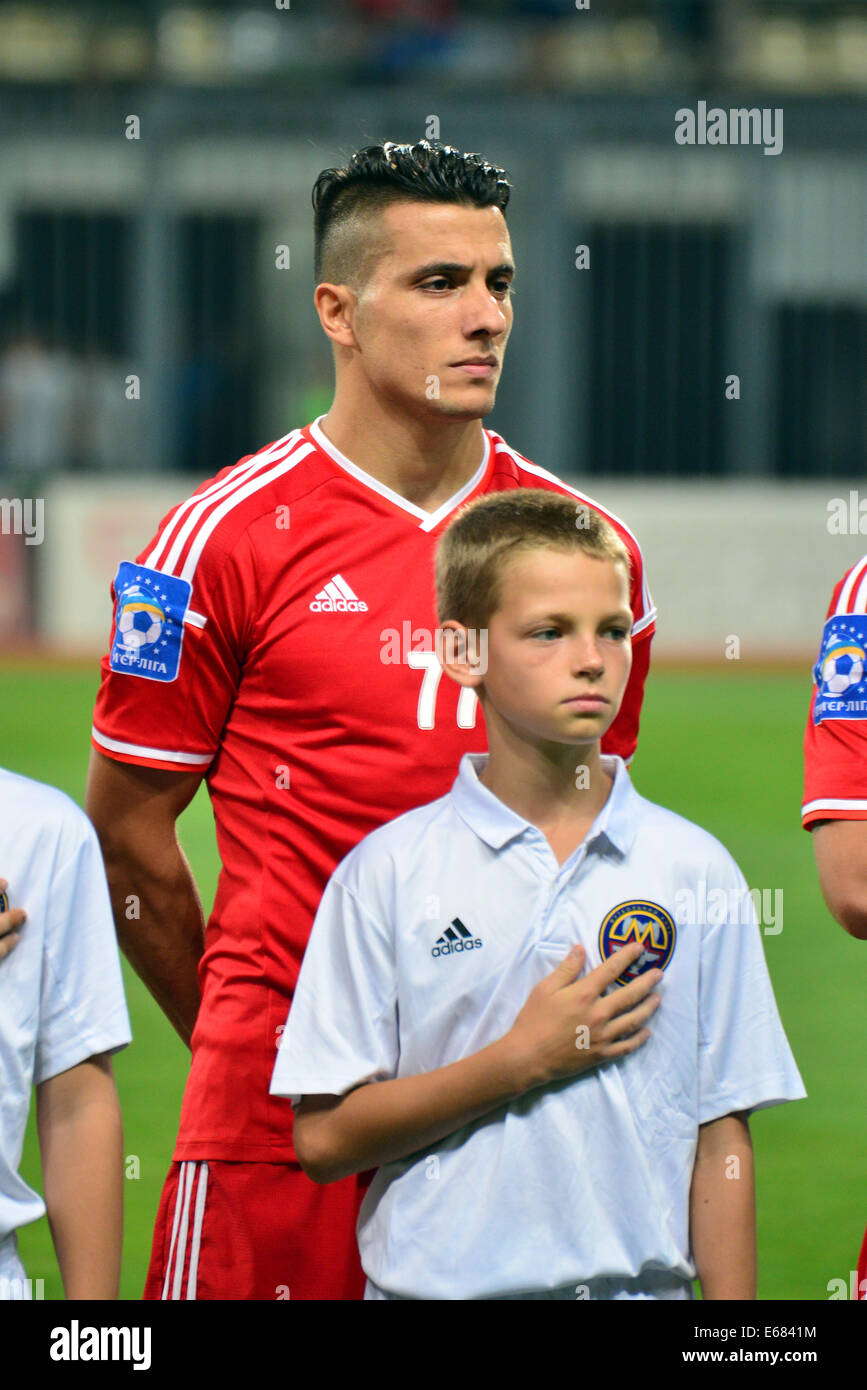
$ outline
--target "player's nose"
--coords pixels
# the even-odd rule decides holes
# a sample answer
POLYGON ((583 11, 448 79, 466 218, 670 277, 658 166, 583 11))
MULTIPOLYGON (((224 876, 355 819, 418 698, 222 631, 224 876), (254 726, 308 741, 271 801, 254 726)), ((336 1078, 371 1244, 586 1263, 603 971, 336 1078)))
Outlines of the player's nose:
POLYGON ((483 329, 493 340, 502 335, 510 325, 510 309, 507 303, 497 298, 485 282, 479 281, 468 286, 469 293, 464 300, 466 315, 465 331, 468 336, 477 335, 483 329))
POLYGON ((572 659, 573 669, 578 673, 584 671, 599 673, 604 669, 604 658, 599 644, 594 635, 590 634, 577 635, 572 646, 572 659))

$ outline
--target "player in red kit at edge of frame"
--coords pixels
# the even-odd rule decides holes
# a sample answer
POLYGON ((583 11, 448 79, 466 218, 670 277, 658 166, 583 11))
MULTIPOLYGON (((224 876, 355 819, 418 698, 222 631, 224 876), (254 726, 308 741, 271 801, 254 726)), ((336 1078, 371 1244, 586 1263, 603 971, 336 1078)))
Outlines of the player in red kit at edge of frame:
MULTIPOLYGON (((805 735, 805 785, 802 813, 802 826, 812 832, 814 853, 822 891, 831 914, 854 937, 867 941, 867 554, 846 573, 833 591, 814 674, 814 687, 805 735)), ((867 1300, 867 1235, 865 1231, 858 1263, 857 1284, 859 1300, 867 1300)))
POLYGON ((637 542, 621 521, 520 454, 481 422, 492 409, 512 320, 513 260, 505 216, 511 184, 480 156, 426 141, 358 150, 344 169, 323 171, 314 186, 316 310, 334 351, 336 387, 330 412, 218 473, 169 514, 136 561, 121 564, 113 586, 115 617, 95 712, 87 807, 101 837, 121 945, 192 1053, 176 1148, 160 1204, 145 1298, 361 1299, 365 1287, 354 1236, 363 1178, 318 1187, 304 1175, 293 1151, 291 1103, 268 1094, 274 1060, 316 908, 332 869, 360 839, 380 824, 447 793, 464 752, 486 750, 486 737, 475 698, 444 679, 437 659, 433 559, 437 537, 462 504, 489 492, 516 487, 550 487, 576 498, 576 526, 587 507, 610 519, 631 553, 634 660, 623 708, 603 747, 628 759, 634 752, 654 618, 637 542), (208 927, 174 825, 205 776, 214 811, 221 872, 208 927), (139 897, 138 919, 125 917, 129 893, 139 897))

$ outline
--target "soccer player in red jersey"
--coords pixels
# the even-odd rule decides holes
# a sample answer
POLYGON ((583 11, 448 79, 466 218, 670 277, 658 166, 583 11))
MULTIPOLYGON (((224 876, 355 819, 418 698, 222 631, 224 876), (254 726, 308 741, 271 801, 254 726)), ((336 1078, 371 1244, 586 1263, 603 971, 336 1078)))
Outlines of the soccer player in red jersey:
POLYGON ((177 1144, 160 1205, 145 1298, 356 1299, 364 1292, 354 1227, 365 1183, 355 1178, 321 1188, 307 1178, 294 1157, 290 1101, 268 1095, 274 1059, 318 900, 336 863, 375 826, 447 792, 463 753, 486 748, 476 697, 443 679, 437 657, 433 557, 438 534, 462 504, 492 490, 546 486, 576 497, 576 526, 591 508, 610 520, 628 547, 632 563, 633 669, 624 704, 603 747, 628 759, 634 751, 654 617, 637 542, 617 517, 519 454, 481 421, 492 409, 512 320, 513 261, 505 214, 511 188, 503 172, 477 156, 425 141, 413 146, 386 144, 357 152, 344 169, 323 171, 314 187, 316 307, 335 356, 336 390, 330 412, 220 472, 170 513, 136 561, 122 564, 114 583, 115 619, 95 711, 87 806, 102 840, 121 942, 130 960, 193 1053, 177 1144), (204 776, 211 796, 222 869, 208 927, 174 825, 204 776), (138 918, 126 919, 128 895, 139 897, 138 918))
MULTIPOLYGON (((805 735, 805 785, 802 813, 803 827, 811 831, 819 880, 827 906, 836 920, 854 937, 867 941, 867 554, 848 571, 833 591, 814 674, 815 683, 805 735)), ((858 1298, 867 1300, 867 1236, 865 1232, 858 1264, 858 1298)))

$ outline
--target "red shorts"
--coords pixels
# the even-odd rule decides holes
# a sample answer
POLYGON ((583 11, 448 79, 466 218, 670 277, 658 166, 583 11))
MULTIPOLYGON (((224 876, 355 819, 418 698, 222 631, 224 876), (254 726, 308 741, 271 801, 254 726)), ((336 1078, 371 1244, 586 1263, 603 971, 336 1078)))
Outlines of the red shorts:
POLYGON ((860 1300, 867 1300, 867 1232, 865 1232, 858 1263, 857 1276, 857 1298, 860 1300))
POLYGON ((365 1281, 358 1254, 355 1231, 358 1209, 372 1175, 358 1175, 327 1185, 316 1185, 296 1163, 172 1162, 163 1190, 155 1228, 151 1260, 143 1297, 147 1300, 362 1300, 365 1281))

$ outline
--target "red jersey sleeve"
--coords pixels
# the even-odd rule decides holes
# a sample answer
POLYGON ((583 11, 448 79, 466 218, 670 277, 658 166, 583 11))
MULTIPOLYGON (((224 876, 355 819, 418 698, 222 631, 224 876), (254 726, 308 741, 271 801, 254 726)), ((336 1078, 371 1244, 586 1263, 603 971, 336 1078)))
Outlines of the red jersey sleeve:
POLYGON ((853 567, 835 589, 829 608, 814 673, 814 684, 804 740, 805 773, 801 823, 806 830, 819 821, 831 819, 856 820, 867 819, 867 555, 853 567))
POLYGON ((645 682, 649 667, 652 630, 647 628, 639 638, 633 640, 633 655, 631 671, 618 715, 602 739, 601 748, 604 753, 620 755, 628 764, 636 749, 645 682))
POLYGON ((111 587, 114 609, 109 651, 101 663, 102 679, 95 706, 92 739, 97 751, 115 759, 175 771, 206 770, 218 750, 223 728, 237 690, 243 661, 249 614, 254 611, 256 572, 246 532, 213 530, 197 555, 193 572, 176 557, 169 537, 180 530, 180 515, 189 502, 167 515, 152 543, 131 563, 122 564, 111 587))
POLYGON ((655 631, 656 610, 648 587, 641 550, 631 531, 617 518, 597 507, 617 531, 629 552, 631 565, 631 605, 634 619, 632 637, 632 667, 618 715, 601 741, 602 752, 620 755, 628 764, 636 751, 645 684, 650 662, 650 644, 655 631))

